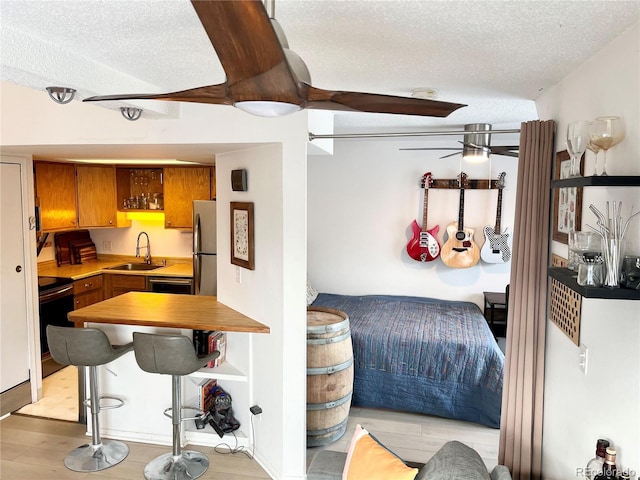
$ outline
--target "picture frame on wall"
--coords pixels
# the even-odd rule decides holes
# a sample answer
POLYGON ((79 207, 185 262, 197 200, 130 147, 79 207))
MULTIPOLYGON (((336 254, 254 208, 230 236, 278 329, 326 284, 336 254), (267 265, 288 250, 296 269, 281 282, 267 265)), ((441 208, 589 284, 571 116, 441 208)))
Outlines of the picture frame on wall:
MULTIPOLYGON (((568 235, 570 231, 581 231, 581 220, 583 187, 563 187, 554 190, 553 225, 552 239, 568 245, 568 235)), ((559 179, 568 178, 570 169, 570 154, 565 150, 556 153, 554 168, 554 179, 559 179)), ((584 175, 584 154, 580 163, 580 175, 584 175)))
POLYGON ((255 266, 254 251, 255 251, 254 236, 254 204, 250 202, 230 202, 230 209, 231 254, 231 263, 250 270, 254 270, 255 266))

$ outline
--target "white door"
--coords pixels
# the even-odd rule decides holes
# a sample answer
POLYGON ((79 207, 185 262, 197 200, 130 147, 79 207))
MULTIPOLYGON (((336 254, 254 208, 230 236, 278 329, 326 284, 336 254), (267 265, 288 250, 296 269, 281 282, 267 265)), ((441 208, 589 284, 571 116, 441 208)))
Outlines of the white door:
POLYGON ((23 232, 23 218, 21 165, 16 163, 0 163, 0 333, 0 393, 29 380, 29 351, 27 313, 26 307, 27 301, 25 277, 26 272, 24 253, 25 238, 23 232))

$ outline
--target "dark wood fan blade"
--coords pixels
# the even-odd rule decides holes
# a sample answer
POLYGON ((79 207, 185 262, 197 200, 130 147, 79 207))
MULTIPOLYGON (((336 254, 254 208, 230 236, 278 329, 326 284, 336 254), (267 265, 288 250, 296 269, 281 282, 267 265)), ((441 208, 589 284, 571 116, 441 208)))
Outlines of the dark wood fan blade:
POLYGON ((115 101, 128 100, 159 100, 189 102, 232 105, 233 101, 226 96, 226 84, 218 84, 170 93, 158 94, 131 94, 95 96, 83 99, 84 102, 105 101, 111 100, 115 101))
POLYGON ((298 81, 288 65, 284 51, 277 37, 265 8, 261 0, 252 0, 232 1, 224 0, 204 1, 192 0, 192 4, 215 50, 227 76, 228 95, 235 101, 252 100, 276 101, 301 104, 303 100, 298 93, 298 81))
POLYGON ((431 150, 438 151, 451 150, 455 150, 459 152, 463 152, 460 148, 454 147, 413 147, 411 148, 399 148, 399 150, 431 150))
POLYGON ((330 91, 308 86, 306 108, 331 110, 356 111, 375 113, 384 113, 439 117, 446 117, 454 111, 467 105, 423 99, 367 93, 340 91, 330 91))

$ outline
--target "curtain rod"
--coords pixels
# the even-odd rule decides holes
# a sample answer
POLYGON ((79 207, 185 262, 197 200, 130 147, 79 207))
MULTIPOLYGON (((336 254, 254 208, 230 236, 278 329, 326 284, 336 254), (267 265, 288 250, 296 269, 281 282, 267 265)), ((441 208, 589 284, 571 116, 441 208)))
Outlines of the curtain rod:
POLYGON ((334 134, 315 134, 309 131, 309 140, 312 141, 316 139, 334 139, 357 138, 383 138, 402 137, 425 136, 455 135, 476 134, 497 134, 520 133, 520 129, 505 129, 503 130, 477 130, 428 132, 373 133, 334 134))

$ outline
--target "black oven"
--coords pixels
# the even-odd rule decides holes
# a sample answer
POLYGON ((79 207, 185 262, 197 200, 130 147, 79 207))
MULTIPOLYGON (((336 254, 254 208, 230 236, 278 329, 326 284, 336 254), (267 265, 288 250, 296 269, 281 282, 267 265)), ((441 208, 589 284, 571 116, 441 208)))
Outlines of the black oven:
POLYGON ((40 335, 42 362, 42 374, 43 378, 64 367, 56 363, 50 356, 46 335, 46 325, 69 326, 73 325, 68 321, 67 314, 74 310, 73 289, 73 280, 68 278, 52 277, 38 277, 39 303, 40 329, 40 335))

